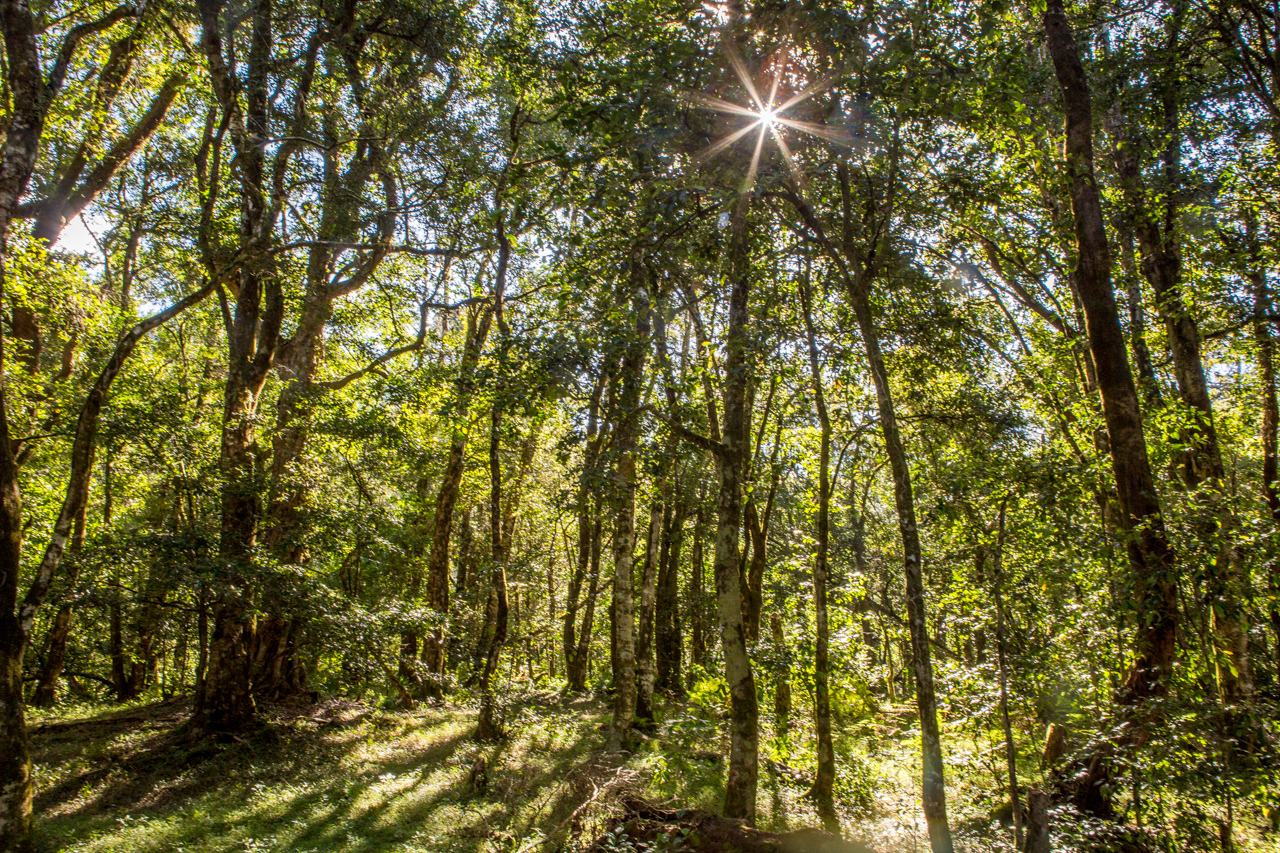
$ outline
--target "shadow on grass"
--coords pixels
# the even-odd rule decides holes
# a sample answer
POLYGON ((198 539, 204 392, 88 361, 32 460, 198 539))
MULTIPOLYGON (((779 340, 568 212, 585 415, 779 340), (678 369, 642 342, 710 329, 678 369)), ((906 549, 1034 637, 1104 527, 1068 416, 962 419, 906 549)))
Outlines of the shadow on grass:
POLYGON ((358 718, 319 725, 309 717, 268 718, 266 725, 230 744, 190 746, 175 731, 185 715, 169 707, 149 706, 117 719, 103 717, 37 729, 33 736, 34 757, 46 784, 36 798, 38 850, 282 850, 369 853, 386 850, 477 851, 489 847, 504 847, 573 808, 574 786, 565 784, 565 772, 598 746, 598 734, 590 724, 570 724, 552 709, 537 709, 530 723, 514 725, 511 739, 495 745, 473 744, 474 714, 462 710, 432 710, 408 715, 365 710, 358 718), (467 776, 476 758, 483 755, 489 764, 489 785, 474 791, 467 776))

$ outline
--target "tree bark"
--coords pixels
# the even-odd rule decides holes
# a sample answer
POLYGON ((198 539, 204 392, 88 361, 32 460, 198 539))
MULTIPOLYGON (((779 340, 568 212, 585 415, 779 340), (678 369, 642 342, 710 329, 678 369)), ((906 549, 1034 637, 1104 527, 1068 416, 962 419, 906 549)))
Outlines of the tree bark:
POLYGON ((277 213, 268 202, 266 186, 266 147, 269 134, 268 82, 272 48, 274 16, 271 0, 258 3, 252 15, 242 109, 234 64, 224 56, 221 0, 201 0, 199 7, 202 27, 201 42, 213 90, 230 128, 238 166, 240 194, 239 249, 252 257, 239 268, 233 317, 227 308, 228 365, 224 391, 223 424, 220 451, 221 494, 220 551, 229 568, 215 599, 207 668, 187 730, 190 737, 241 730, 257 713, 252 695, 252 639, 256 625, 251 605, 250 568, 257 540, 261 511, 255 467, 257 415, 261 394, 279 345, 284 309, 284 292, 269 255, 262 253, 272 241, 277 213))
POLYGON ((1204 541, 1215 543, 1217 555, 1209 564, 1206 591, 1215 643, 1215 665, 1221 701, 1226 705, 1250 701, 1254 691, 1248 651, 1248 614, 1242 602, 1245 596, 1242 559, 1234 540, 1237 524, 1225 493, 1225 473, 1204 366, 1198 323, 1183 294, 1180 232, 1181 174, 1180 85, 1184 5, 1178 2, 1166 19, 1168 32, 1164 52, 1169 59, 1154 82, 1163 108, 1165 146, 1161 154, 1163 214, 1161 223, 1150 208, 1139 165, 1139 144, 1133 128, 1121 127, 1116 130, 1115 161, 1125 199, 1133 214, 1133 230, 1142 253, 1141 271, 1153 288, 1157 311, 1164 322, 1180 398, 1193 423, 1183 434, 1189 446, 1184 474, 1188 489, 1204 488, 1197 496, 1205 514, 1199 526, 1204 541))
MULTIPOLYGON (((72 603, 65 599, 56 616, 50 632, 48 650, 31 704, 36 707, 52 707, 57 698, 57 686, 65 664, 66 651, 73 620, 72 603)), ((74 555, 82 550, 86 527, 87 495, 86 500, 77 513, 69 549, 74 555)), ((73 563, 67 578, 68 596, 72 595, 79 573, 79 561, 73 563)))
POLYGON ((651 507, 646 549, 641 574, 641 591, 636 648, 637 680, 636 716, 637 726, 645 730, 652 730, 654 726, 654 709, 653 704, 655 680, 654 642, 655 626, 655 604, 660 545, 665 511, 659 498, 651 507))
POLYGON ((751 194, 741 193, 731 215, 730 255, 731 285, 723 384, 723 451, 717 454, 719 487, 714 559, 714 573, 720 635, 730 699, 730 759, 726 784, 725 815, 755 825, 758 775, 758 705, 754 676, 748 655, 743 620, 739 544, 742 522, 742 488, 750 414, 747 408, 748 374, 752 368, 748 351, 749 301, 751 279, 748 222, 751 194))
MULTIPOLYGON (((704 543, 706 516, 703 497, 700 492, 695 518, 694 530, 690 558, 691 565, 689 587, 686 597, 690 627, 690 651, 691 663, 705 669, 707 658, 705 583, 704 577, 705 571, 704 543)), ((690 677, 694 674, 691 668, 690 677)))
POLYGON ((675 505, 665 526, 660 557, 661 562, 656 598, 656 662, 657 666, 656 689, 673 694, 683 693, 682 674, 683 640, 679 595, 679 564, 683 541, 683 531, 687 507, 677 478, 676 482, 672 491, 675 505))
MULTIPOLYGON (((440 625, 427 633, 423 642, 421 659, 428 675, 437 679, 442 676, 445 659, 443 623, 449 608, 449 548, 453 517, 465 468, 465 451, 467 440, 467 419, 475 381, 474 374, 492 324, 495 306, 505 287, 510 248, 509 242, 503 241, 500 246, 498 267, 495 278, 494 301, 480 309, 478 319, 469 318, 466 341, 456 383, 453 413, 456 423, 440 488, 436 500, 430 551, 428 556, 426 586, 427 605, 438 614, 440 625)), ((429 691, 439 693, 439 686, 428 684, 429 691)))
MULTIPOLYGON (((614 649, 617 657, 614 673, 615 701, 609 744, 612 750, 621 749, 635 717, 636 707, 636 661, 633 583, 635 527, 636 451, 638 432, 638 414, 643 384, 644 369, 650 334, 650 305, 644 288, 636 285, 632 298, 635 331, 621 362, 617 390, 610 413, 615 420, 613 432, 614 455, 614 571, 613 596, 614 649)), ((643 258, 638 249, 631 259, 634 283, 639 280, 643 258)))
POLYGON ((478 741, 494 740, 502 735, 501 727, 495 717, 495 705, 492 693, 492 679, 497 668, 502 649, 507 640, 509 603, 505 568, 507 558, 506 545, 509 540, 503 535, 502 480, 499 452, 502 411, 498 404, 492 410, 489 448, 490 494, 491 598, 495 604, 493 625, 480 679, 481 707, 475 737, 478 741))
POLYGON ((815 801, 825 830, 839 834, 840 824, 834 808, 833 789, 836 773, 831 725, 828 605, 827 596, 831 482, 830 471, 830 450, 832 430, 827 408, 808 281, 800 282, 800 292, 807 342, 811 383, 820 430, 820 439, 815 553, 812 576, 815 608, 815 640, 814 673, 815 686, 814 717, 817 742, 817 769, 810 794, 815 801))
POLYGON ((1005 533, 1006 507, 1002 504, 1000 510, 996 545, 994 555, 994 596, 997 613, 997 647, 999 674, 1001 718, 1005 742, 1009 784, 1009 789, 1016 846, 1022 846, 1023 816, 1018 786, 1016 760, 1017 755, 1012 733, 1008 705, 1007 664, 1007 651, 1003 594, 1003 556, 1005 533))
POLYGON ((590 643, 594 627, 595 610, 598 598, 598 585, 600 570, 602 519, 602 510, 600 498, 596 496, 593 501, 593 521, 589 540, 590 556, 590 566, 588 587, 584 613, 578 631, 576 647, 566 666, 569 688, 575 692, 585 691, 590 654, 590 643))
POLYGON ((608 371, 602 371, 600 379, 596 383, 589 402, 583 465, 577 496, 577 549, 575 569, 569 580, 562 626, 562 649, 566 667, 566 677, 570 691, 581 691, 585 685, 585 659, 578 656, 579 632, 591 633, 591 626, 585 613, 580 627, 575 627, 583 584, 591 567, 592 571, 587 605, 593 614, 595 589, 598 578, 599 503, 592 498, 598 490, 593 483, 598 474, 597 467, 600 401, 608 371), (596 511, 593 523, 593 503, 596 511))
POLYGON ((792 711, 792 698, 790 674, 790 654, 783 631, 780 613, 773 612, 770 619, 774 651, 779 660, 774 685, 774 706, 775 736, 784 737, 790 732, 790 719, 792 711))

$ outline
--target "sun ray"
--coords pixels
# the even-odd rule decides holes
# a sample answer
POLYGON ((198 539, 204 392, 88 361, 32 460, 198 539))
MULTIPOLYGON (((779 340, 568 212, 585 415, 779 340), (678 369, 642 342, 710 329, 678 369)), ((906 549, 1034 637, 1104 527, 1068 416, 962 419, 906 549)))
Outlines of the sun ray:
POLYGON ((780 59, 777 64, 771 85, 768 100, 768 110, 776 112, 774 105, 776 101, 778 88, 786 66, 785 60, 788 47, 785 42, 779 52, 780 59))
POLYGON ((760 118, 759 112, 716 97, 698 94, 693 96, 694 100, 703 105, 719 111, 730 113, 756 119, 760 118))
POLYGON ((798 104, 829 87, 831 83, 830 78, 824 77, 804 89, 800 92, 794 95, 782 104, 775 108, 775 112, 782 112, 798 104))
POLYGON ((758 124, 759 130, 748 174, 743 183, 741 192, 749 192, 754 188, 765 135, 768 129, 768 125, 764 122, 758 124))
POLYGON ((803 176, 799 167, 795 161, 783 136, 778 129, 776 125, 770 127, 773 137, 789 168, 797 182, 803 185, 803 176))
POLYGON ((732 68, 747 91, 759 112, 763 113, 766 108, 746 68, 745 64, 739 55, 736 49, 730 41, 726 40, 724 44, 724 49, 732 68))
POLYGON ((775 115, 774 122, 790 128, 841 145, 850 146, 854 143, 851 134, 845 129, 810 122, 794 120, 775 115))
POLYGON ((726 148, 734 144, 760 125, 759 122, 745 126, 716 143, 695 160, 695 164, 700 164, 707 161, 726 148))

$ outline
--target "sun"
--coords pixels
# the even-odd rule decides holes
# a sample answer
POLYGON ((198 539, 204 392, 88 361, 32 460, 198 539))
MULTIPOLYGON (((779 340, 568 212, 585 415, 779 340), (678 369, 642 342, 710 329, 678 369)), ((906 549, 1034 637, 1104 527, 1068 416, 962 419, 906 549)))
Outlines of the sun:
POLYGON ((754 185, 766 136, 772 139, 792 173, 799 177, 799 169, 783 134, 788 130, 807 134, 843 145, 850 144, 846 130, 801 120, 784 114, 789 110, 829 87, 832 81, 824 78, 809 84, 779 103, 777 96, 787 64, 788 45, 782 46, 765 98, 732 44, 726 40, 723 44, 729 63, 749 97, 750 107, 706 95, 694 96, 702 105, 721 112, 737 115, 750 119, 749 123, 716 142, 698 158, 698 162, 705 162, 754 132, 756 136, 753 154, 744 186, 749 187, 754 185))

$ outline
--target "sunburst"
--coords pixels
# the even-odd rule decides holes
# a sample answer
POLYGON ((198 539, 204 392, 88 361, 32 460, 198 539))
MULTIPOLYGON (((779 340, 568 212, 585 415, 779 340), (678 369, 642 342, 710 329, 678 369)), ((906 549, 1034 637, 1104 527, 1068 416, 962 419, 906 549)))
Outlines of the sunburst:
POLYGON ((726 38, 723 43, 723 49, 730 65, 749 97, 751 105, 745 106, 712 96, 697 95, 698 102, 711 109, 749 119, 748 123, 716 142, 698 158, 697 163, 705 162, 754 133, 755 139, 754 149, 748 172, 743 181, 742 191, 747 192, 754 186, 766 137, 772 138, 792 174, 799 180, 801 172, 783 133, 788 129, 838 144, 848 145, 851 141, 848 131, 790 117, 788 111, 829 87, 833 80, 822 77, 779 103, 778 92, 788 65, 789 45, 784 44, 775 63, 774 73, 769 84, 767 96, 762 96, 746 66, 732 42, 726 38))

